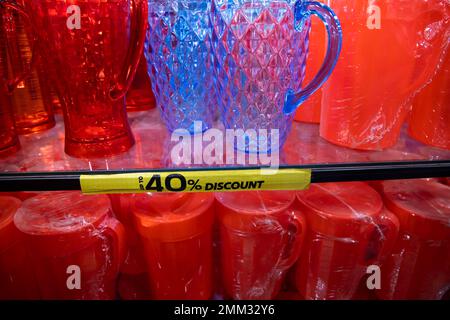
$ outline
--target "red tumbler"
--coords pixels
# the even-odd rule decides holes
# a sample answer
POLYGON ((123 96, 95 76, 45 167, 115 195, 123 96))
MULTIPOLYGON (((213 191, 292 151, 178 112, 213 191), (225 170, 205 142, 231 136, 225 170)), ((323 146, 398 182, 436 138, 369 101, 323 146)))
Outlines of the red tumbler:
POLYGON ((84 196, 78 192, 55 192, 41 194, 25 201, 14 218, 15 225, 25 236, 27 246, 31 253, 32 265, 37 278, 40 294, 43 299, 114 299, 116 294, 116 279, 125 254, 125 232, 122 224, 112 217, 110 202, 107 196, 84 196))
POLYGON ((39 39, 40 50, 56 72, 57 92, 61 94, 65 124, 65 150, 69 155, 82 158, 103 157, 127 151, 135 143, 128 123, 124 97, 132 82, 142 52, 147 24, 147 0, 118 0, 96 1, 66 0, 31 0, 25 2, 25 7, 30 16, 39 39))
MULTIPOLYGON (((16 128, 19 134, 28 134, 43 131, 51 128, 55 126, 55 121, 49 95, 48 88, 44 87, 48 84, 43 79, 39 77, 36 67, 32 67, 27 77, 19 82, 11 97, 12 104, 16 128)), ((22 19, 17 11, 11 9, 7 9, 2 12, 3 19, 7 26, 6 31, 7 38, 8 56, 10 77, 12 78, 14 74, 24 73, 29 67, 33 54, 32 52, 33 40, 22 19)))
POLYGON ((143 111, 151 109, 156 107, 156 101, 152 89, 151 85, 150 78, 147 71, 147 65, 146 61, 145 56, 142 56, 134 79, 130 89, 127 94, 126 99, 127 111, 131 112, 136 111, 143 111))
POLYGON ((385 181, 382 186, 385 204, 398 218, 400 222, 400 233, 392 253, 383 265, 381 289, 378 294, 381 299, 441 299, 450 286, 450 187, 433 181, 415 180, 406 180, 404 181, 385 181))
POLYGON ((151 297, 155 299, 182 299, 195 300, 212 298, 212 275, 213 271, 212 262, 213 255, 212 232, 214 213, 213 208, 214 198, 213 194, 203 193, 197 194, 193 193, 155 194, 153 193, 136 195, 132 207, 137 229, 144 246, 144 252, 147 265, 151 290, 151 297))
POLYGON ((332 183, 312 185, 309 190, 298 192, 298 198, 302 211, 306 216, 308 228, 304 246, 297 265, 296 284, 301 295, 307 299, 325 300, 332 299, 351 299, 356 292, 360 281, 366 273, 368 265, 379 265, 390 251, 398 233, 398 221, 394 215, 384 210, 382 200, 379 194, 365 183, 357 182, 355 183, 332 183))
POLYGON ((3 13, 6 9, 4 8, 2 3, 0 3, 0 157, 7 156, 15 152, 21 148, 15 127, 10 98, 8 95, 8 90, 11 85, 10 81, 7 81, 8 75, 8 60, 7 55, 8 51, 6 39, 7 39, 6 30, 6 26, 4 22, 4 17, 3 13))
POLYGON ((281 288, 282 282, 287 271, 295 262, 298 258, 305 229, 304 219, 294 207, 295 201, 295 192, 280 191, 268 192, 251 192, 224 193, 216 195, 218 220, 220 231, 219 251, 220 249, 223 286, 227 296, 234 299, 274 299, 281 288))
POLYGON ((27 251, 25 245, 23 236, 15 227, 13 221, 14 215, 21 205, 21 201, 15 198, 0 196, 0 300, 23 299, 35 299, 39 298, 36 282, 34 277, 32 265, 27 251))

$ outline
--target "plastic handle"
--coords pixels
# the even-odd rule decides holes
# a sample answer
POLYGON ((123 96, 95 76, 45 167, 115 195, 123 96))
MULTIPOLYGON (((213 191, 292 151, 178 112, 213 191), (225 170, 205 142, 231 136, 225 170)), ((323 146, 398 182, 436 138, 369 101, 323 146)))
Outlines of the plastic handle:
POLYGON ((104 231, 106 235, 112 239, 113 256, 112 259, 113 273, 118 273, 122 265, 125 260, 127 252, 126 239, 126 232, 124 226, 117 220, 113 218, 107 218, 102 225, 104 231))
POLYGON ((321 3, 314 1, 310 1, 298 0, 295 5, 295 24, 301 30, 305 25, 306 20, 313 14, 318 16, 324 23, 326 27, 328 35, 328 47, 325 59, 320 70, 312 81, 303 89, 296 94, 291 88, 286 94, 283 112, 286 114, 291 114, 306 100, 322 86, 331 74, 335 67, 341 51, 342 43, 342 30, 339 20, 333 11, 327 6, 321 3))
POLYGON ((148 5, 147 0, 131 0, 131 22, 130 31, 131 29, 130 43, 126 57, 124 66, 119 76, 117 84, 111 88, 110 94, 111 100, 117 100, 123 98, 129 89, 131 85, 137 70, 143 50, 147 28, 148 10, 148 5))
POLYGON ((32 56, 29 64, 26 64, 25 70, 22 70, 21 74, 15 75, 14 79, 6 80, 6 89, 9 94, 16 88, 18 84, 22 81, 30 74, 35 61, 35 55, 34 53, 37 42, 37 37, 35 33, 35 29, 32 24, 31 19, 22 6, 14 1, 9 0, 0 1, 0 9, 2 12, 7 8, 17 11, 22 18, 23 18, 25 23, 32 26, 32 37, 31 50, 32 56))
POLYGON ((296 231, 295 231, 294 235, 290 236, 288 234, 288 240, 285 247, 285 251, 282 256, 283 258, 278 265, 282 269, 287 269, 291 267, 297 260, 300 254, 301 249, 306 233, 306 223, 304 219, 298 211, 294 210, 291 217, 290 225, 294 227, 296 231))
POLYGON ((399 231, 400 225, 398 218, 389 211, 385 209, 382 214, 375 218, 373 222, 375 225, 371 232, 371 234, 368 238, 368 242, 366 247, 365 264, 369 265, 375 263, 380 263, 384 261, 392 250, 396 242, 399 231))

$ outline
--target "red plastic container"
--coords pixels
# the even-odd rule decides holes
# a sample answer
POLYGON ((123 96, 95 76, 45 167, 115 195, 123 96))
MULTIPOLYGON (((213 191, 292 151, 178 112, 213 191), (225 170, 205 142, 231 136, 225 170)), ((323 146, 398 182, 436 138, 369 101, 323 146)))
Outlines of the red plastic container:
POLYGON ((82 158, 89 158, 109 156, 127 151, 135 142, 128 123, 124 97, 132 82, 143 48, 147 23, 147 1, 141 0, 78 1, 67 0, 53 1, 31 0, 24 3, 36 29, 43 54, 57 73, 57 90, 61 95, 65 124, 65 150, 69 155, 82 158), (81 16, 79 27, 75 18, 77 13, 81 16), (69 15, 75 19, 68 19, 69 15), (78 9, 71 5, 77 5, 78 9), (70 9, 70 15, 66 12, 70 9))
POLYGON ((143 111, 151 109, 156 107, 156 101, 152 90, 150 78, 147 71, 147 67, 146 60, 145 56, 142 56, 134 79, 131 87, 127 94, 126 99, 127 111, 130 112, 139 111, 143 111))
POLYGON ((0 8, 0 157, 11 155, 19 149, 21 148, 15 127, 10 98, 7 91, 8 82, 6 80, 8 77, 7 45, 6 38, 7 40, 3 13, 4 9, 0 8))
POLYGON ((213 256, 212 229, 214 214, 213 205, 215 196, 207 193, 191 194, 150 194, 135 195, 132 211, 136 222, 136 226, 144 247, 144 252, 148 270, 152 299, 186 299, 190 300, 207 299, 212 297, 213 269, 212 262, 213 256))
MULTIPOLYGON (((311 26, 308 58, 306 68, 306 73, 304 83, 307 84, 310 82, 320 69, 324 60, 326 52, 326 29, 322 22, 317 17, 313 16, 311 18, 311 26)), ((295 118, 296 121, 315 123, 320 123, 321 111, 322 89, 320 89, 305 101, 299 108, 296 113, 295 118)))
POLYGON ((436 67, 444 52, 443 49, 448 41, 450 6, 443 0, 392 0, 376 1, 330 0, 329 4, 341 21, 344 36, 341 56, 333 73, 323 88, 321 127, 321 136, 332 143, 351 148, 362 150, 381 150, 392 147, 397 141, 411 105, 409 100, 429 81, 436 71, 436 67))
POLYGON ((400 233, 392 253, 383 266, 381 290, 377 293, 381 299, 441 299, 450 286, 450 187, 433 181, 415 180, 406 180, 404 181, 384 181, 383 186, 383 195, 386 205, 398 218, 400 222, 400 233))
POLYGON ((299 255, 305 230, 304 219, 295 208, 295 192, 275 191, 273 192, 242 192, 217 194, 217 211, 220 234, 219 248, 221 257, 221 276, 226 296, 235 299, 274 299, 279 292, 286 272, 295 262, 299 255))
POLYGON ((432 81, 415 99, 411 116, 409 122, 409 135, 425 144, 450 150, 450 48, 445 58, 442 63, 441 69, 432 81))
POLYGON ((351 299, 355 294, 368 266, 374 264, 379 265, 391 250, 397 235, 399 226, 397 218, 383 208, 383 203, 379 194, 365 183, 357 182, 353 183, 332 183, 312 185, 309 190, 302 191, 297 194, 301 209, 306 216, 308 229, 303 249, 297 265, 296 286, 301 295, 307 299, 315 299, 319 300, 330 299, 351 299))
MULTIPOLYGON (((48 87, 46 82, 39 78, 37 69, 32 67, 27 77, 18 83, 17 87, 13 92, 11 98, 14 115, 15 123, 18 134, 28 134, 47 130, 55 126, 55 121, 48 87)), ((9 65, 10 73, 15 74, 19 74, 28 70, 28 65, 33 54, 32 49, 33 41, 31 36, 18 12, 8 8, 3 14, 8 20, 8 25, 6 34, 8 46, 9 65)))
POLYGON ((28 253, 25 246, 23 235, 15 227, 13 221, 14 215, 21 205, 21 201, 15 198, 0 196, 0 300, 25 299, 35 299, 39 298, 37 287, 28 253))
POLYGON ((31 253, 32 265, 38 282, 41 298, 46 299, 114 299, 116 294, 116 279, 125 254, 125 232, 123 226, 111 216, 110 202, 107 196, 84 196, 77 192, 56 192, 41 194, 25 201, 14 218, 15 225, 25 236, 27 246, 31 253), (77 272, 71 266, 79 267, 80 287, 76 287, 77 272))

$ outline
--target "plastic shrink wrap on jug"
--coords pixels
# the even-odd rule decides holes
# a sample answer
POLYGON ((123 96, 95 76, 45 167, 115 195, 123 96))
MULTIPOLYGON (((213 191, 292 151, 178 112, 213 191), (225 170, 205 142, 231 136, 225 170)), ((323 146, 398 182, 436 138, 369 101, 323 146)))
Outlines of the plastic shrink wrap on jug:
POLYGON ((309 190, 298 192, 297 196, 300 203, 300 211, 305 214, 307 226, 307 233, 296 269, 296 285, 300 295, 307 299, 323 300, 328 299, 350 299, 354 296, 363 277, 367 272, 368 267, 381 264, 391 249, 397 236, 399 225, 398 219, 391 213, 385 209, 380 195, 367 184, 360 182, 338 183, 314 184, 309 190))
POLYGON ((107 196, 84 196, 79 192, 49 192, 42 193, 23 202, 14 217, 14 224, 24 238, 25 248, 28 254, 38 289, 39 299, 116 299, 116 279, 125 254, 125 231, 123 225, 113 217, 110 202, 107 196))
POLYGON ((282 192, 278 191, 264 192, 258 191, 256 192, 245 192, 217 194, 217 227, 219 231, 219 238, 218 249, 220 253, 220 277, 226 298, 241 299, 273 299, 279 291, 287 270, 294 264, 298 257, 305 232, 305 220, 295 206, 295 192, 282 192))
POLYGON ((17 198, 1 195, 0 198, 0 300, 23 299, 35 299, 39 297, 30 259, 24 243, 24 238, 20 231, 15 227, 13 222, 14 216, 21 205, 21 201, 17 198))
POLYGON ((389 0, 383 1, 361 0, 331 0, 330 5, 339 17, 344 35, 342 52, 336 68, 323 90, 321 126, 321 136, 333 143, 356 149, 371 150, 379 150, 391 147, 396 143, 402 126, 410 108, 413 96, 428 83, 439 68, 449 44, 450 30, 450 3, 445 0, 389 0))
POLYGON ((440 299, 450 288, 450 187, 434 181, 427 181, 421 180, 389 181, 382 182, 382 190, 386 206, 397 216, 400 222, 400 231, 392 252, 386 260, 381 273, 381 290, 377 293, 381 299, 440 299))
POLYGON ((150 299, 184 299, 191 300, 208 299, 212 297, 213 291, 213 242, 214 196, 209 193, 177 193, 165 194, 148 193, 136 195, 130 199, 131 216, 134 220, 135 228, 142 244, 143 255, 146 265, 147 283, 151 291, 150 299))
POLYGON ((447 53, 443 61, 442 66, 430 84, 422 91, 418 95, 414 100, 412 112, 409 122, 409 135, 425 144, 450 150, 450 50, 447 50, 447 53))

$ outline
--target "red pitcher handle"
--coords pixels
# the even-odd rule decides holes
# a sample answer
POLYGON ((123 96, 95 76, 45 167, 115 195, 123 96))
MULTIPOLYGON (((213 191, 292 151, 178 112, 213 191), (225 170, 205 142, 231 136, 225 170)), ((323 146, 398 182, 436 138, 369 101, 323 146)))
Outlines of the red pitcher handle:
POLYGON ((393 249, 396 242, 399 231, 400 225, 398 218, 392 213, 386 209, 383 209, 383 211, 378 217, 374 219, 373 223, 375 224, 374 229, 372 229, 372 236, 369 237, 368 245, 366 246, 369 250, 376 248, 374 254, 366 253, 365 261, 367 265, 383 262, 387 258, 389 254, 393 249))
POLYGON ((297 260, 300 254, 301 249, 306 232, 306 222, 303 216, 297 210, 293 210, 291 217, 290 215, 289 227, 293 226, 295 229, 295 234, 290 238, 286 244, 285 248, 285 252, 283 253, 281 262, 279 263, 279 267, 283 269, 287 269, 291 267, 297 260))
POLYGON ((4 9, 11 9, 17 11, 24 21, 28 25, 32 26, 32 33, 31 48, 32 56, 30 62, 26 65, 24 70, 22 70, 21 74, 15 75, 13 79, 6 79, 6 88, 8 93, 12 93, 12 92, 18 85, 21 82, 31 73, 32 66, 34 65, 35 57, 34 50, 36 46, 37 42, 37 37, 35 33, 35 30, 33 26, 30 18, 28 14, 22 6, 14 1, 9 0, 0 1, 0 8, 3 12, 4 9))
POLYGON ((116 100, 123 98, 131 85, 137 70, 143 50, 148 22, 148 5, 147 0, 131 0, 131 18, 130 22, 131 24, 130 28, 131 32, 130 38, 130 42, 126 57, 124 66, 119 76, 117 84, 111 89, 110 94, 111 99, 116 100))
POLYGON ((101 231, 104 231, 106 235, 112 239, 112 248, 113 254, 112 259, 112 264, 114 273, 118 273, 122 265, 125 260, 127 252, 126 239, 126 232, 124 227, 119 221, 114 218, 108 218, 103 222, 102 227, 105 228, 101 231))

